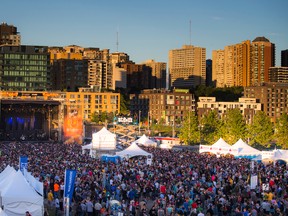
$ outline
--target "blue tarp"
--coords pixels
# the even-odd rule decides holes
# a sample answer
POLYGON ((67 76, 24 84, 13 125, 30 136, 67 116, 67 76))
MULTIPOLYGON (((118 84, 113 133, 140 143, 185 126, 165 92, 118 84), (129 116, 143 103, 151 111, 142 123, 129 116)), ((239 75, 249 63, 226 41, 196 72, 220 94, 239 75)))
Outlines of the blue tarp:
POLYGON ((102 162, 112 162, 116 164, 118 164, 120 162, 121 158, 120 156, 116 155, 115 156, 111 155, 102 155, 100 159, 102 162))

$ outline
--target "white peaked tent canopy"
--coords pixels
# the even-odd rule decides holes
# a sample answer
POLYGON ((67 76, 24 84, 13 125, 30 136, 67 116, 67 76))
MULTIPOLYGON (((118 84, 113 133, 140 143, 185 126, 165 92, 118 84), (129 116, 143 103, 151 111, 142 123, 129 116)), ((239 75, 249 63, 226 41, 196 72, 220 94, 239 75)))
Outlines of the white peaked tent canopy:
POLYGON ((17 216, 24 215, 27 210, 33 215, 43 215, 43 211, 44 203, 43 197, 36 193, 36 192, 28 183, 22 174, 21 171, 17 171, 14 175, 10 182, 1 192, 2 204, 4 207, 4 212, 10 216, 17 216))
POLYGON ((8 178, 10 174, 15 173, 16 173, 16 170, 12 167, 10 165, 6 166, 6 167, 0 174, 0 181, 1 183, 4 179, 8 178))
POLYGON ((249 156, 255 156, 255 157, 261 154, 261 151, 258 150, 250 146, 246 143, 240 138, 233 146, 232 144, 232 147, 238 150, 236 154, 234 155, 238 157, 244 156, 242 157, 249 156))
POLYGON ((140 137, 140 138, 134 141, 135 143, 140 144, 144 146, 151 146, 156 147, 157 143, 151 140, 144 134, 140 137))
POLYGON ((288 162, 288 151, 286 150, 279 150, 279 149, 275 151, 273 157, 272 156, 273 161, 282 160, 286 162, 287 164, 288 162))
POLYGON ((136 156, 151 156, 152 158, 152 154, 148 152, 145 151, 138 146, 137 145, 136 143, 132 143, 131 145, 122 151, 118 152, 116 152, 116 156, 117 155, 121 157, 125 157, 130 158, 136 156))
POLYGON ((96 133, 93 133, 92 138, 92 149, 105 150, 115 150, 116 148, 116 134, 109 132, 104 126, 101 130, 96 133))
POLYGON ((7 214, 3 211, 1 207, 0 208, 0 216, 7 216, 7 214))
POLYGON ((232 154, 234 155, 237 151, 237 150, 233 148, 221 138, 219 140, 212 145, 211 146, 207 145, 200 145, 199 148, 199 153, 207 152, 219 155, 224 154, 232 154))

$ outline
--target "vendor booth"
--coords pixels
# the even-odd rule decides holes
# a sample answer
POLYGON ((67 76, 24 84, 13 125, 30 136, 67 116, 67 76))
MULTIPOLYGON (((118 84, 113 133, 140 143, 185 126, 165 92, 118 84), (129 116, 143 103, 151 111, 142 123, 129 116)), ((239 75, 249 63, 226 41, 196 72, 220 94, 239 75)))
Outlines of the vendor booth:
POLYGON ((136 144, 141 145, 148 147, 156 147, 157 145, 157 143, 151 140, 144 134, 140 137, 140 138, 134 141, 136 144))

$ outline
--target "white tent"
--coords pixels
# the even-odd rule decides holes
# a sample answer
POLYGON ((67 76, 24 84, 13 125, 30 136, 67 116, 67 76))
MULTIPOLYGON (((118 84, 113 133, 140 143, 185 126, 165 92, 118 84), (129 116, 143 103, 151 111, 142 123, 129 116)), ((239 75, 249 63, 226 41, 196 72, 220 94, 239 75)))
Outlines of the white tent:
POLYGON ((275 161, 276 163, 276 161, 281 160, 286 161, 284 162, 288 163, 288 151, 286 150, 281 150, 277 149, 279 150, 274 151, 274 154, 272 158, 274 162, 275 161))
POLYGON ((261 151, 258 150, 250 146, 246 143, 240 138, 234 145, 231 146, 236 149, 237 149, 237 153, 233 156, 238 157, 243 157, 252 158, 256 157, 261 154, 261 151))
POLYGON ((96 133, 93 133, 92 138, 92 149, 103 150, 115 150, 116 148, 116 134, 109 132, 104 126, 101 130, 96 133))
POLYGON ((24 215, 27 210, 34 216, 39 216, 43 215, 44 202, 43 197, 36 193, 36 192, 28 183, 22 174, 21 171, 17 171, 14 175, 10 182, 1 192, 2 205, 4 206, 4 210, 7 215, 12 216, 20 216, 24 215))
POLYGON ((118 152, 116 152, 116 156, 117 155, 121 157, 123 157, 130 158, 136 156, 148 156, 152 157, 152 154, 148 152, 145 151, 138 146, 137 145, 136 143, 132 143, 131 145, 122 151, 118 152))
POLYGON ((0 208, 0 216, 7 216, 7 214, 3 211, 1 207, 0 208))
POLYGON ((146 147, 151 146, 156 147, 157 143, 151 140, 144 134, 140 137, 140 138, 134 141, 136 144, 141 144, 139 145, 148 146, 146 147))
POLYGON ((11 174, 16 172, 16 170, 12 167, 10 165, 6 166, 6 167, 0 174, 0 182, 1 182, 5 179, 11 174))
POLYGON ((226 154, 236 154, 237 150, 233 148, 221 138, 219 140, 212 145, 211 146, 205 145, 200 145, 199 148, 199 153, 202 153, 207 152, 212 153, 217 155, 226 154))

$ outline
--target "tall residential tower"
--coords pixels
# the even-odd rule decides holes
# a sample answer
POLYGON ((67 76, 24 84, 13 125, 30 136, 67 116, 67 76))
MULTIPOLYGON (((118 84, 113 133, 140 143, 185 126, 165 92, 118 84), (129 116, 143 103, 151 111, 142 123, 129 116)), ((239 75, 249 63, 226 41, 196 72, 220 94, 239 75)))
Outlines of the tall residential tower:
POLYGON ((198 47, 191 45, 185 45, 180 49, 169 50, 169 71, 170 87, 186 88, 190 88, 195 87, 202 84, 205 85, 206 79, 206 48, 198 47))

